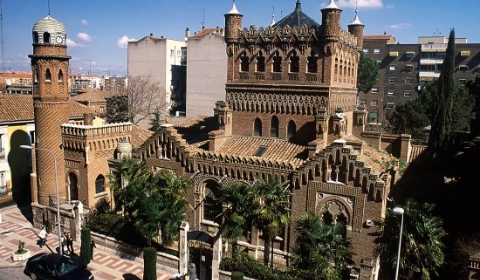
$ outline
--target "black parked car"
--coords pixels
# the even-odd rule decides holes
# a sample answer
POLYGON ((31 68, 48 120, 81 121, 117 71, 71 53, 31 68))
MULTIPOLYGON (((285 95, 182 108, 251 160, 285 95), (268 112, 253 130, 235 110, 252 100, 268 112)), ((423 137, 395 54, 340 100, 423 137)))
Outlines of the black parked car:
POLYGON ((93 280, 94 278, 90 271, 66 256, 54 253, 39 253, 29 258, 26 264, 24 271, 26 275, 30 276, 31 279, 36 280, 68 280, 93 280))

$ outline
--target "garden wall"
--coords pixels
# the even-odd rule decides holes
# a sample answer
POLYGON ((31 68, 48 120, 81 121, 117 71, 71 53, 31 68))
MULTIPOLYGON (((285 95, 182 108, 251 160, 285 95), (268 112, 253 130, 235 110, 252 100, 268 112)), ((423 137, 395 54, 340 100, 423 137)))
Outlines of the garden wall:
MULTIPOLYGON (((134 260, 143 264, 143 248, 127 244, 123 242, 119 241, 114 238, 101 234, 95 232, 91 232, 91 238, 94 239, 97 248, 111 253, 119 256, 126 259, 134 260)), ((158 269, 174 274, 178 272, 179 264, 179 258, 173 255, 161 252, 157 252, 157 269, 158 269)))

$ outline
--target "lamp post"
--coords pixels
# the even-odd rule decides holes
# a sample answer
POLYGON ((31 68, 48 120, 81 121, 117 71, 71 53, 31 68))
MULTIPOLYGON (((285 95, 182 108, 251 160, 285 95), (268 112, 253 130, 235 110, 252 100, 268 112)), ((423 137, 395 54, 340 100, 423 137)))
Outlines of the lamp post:
POLYGON ((50 150, 41 148, 33 147, 29 145, 20 145, 20 148, 25 149, 31 150, 33 149, 47 152, 52 157, 54 162, 55 178, 55 183, 57 206, 57 217, 58 229, 58 233, 59 251, 60 255, 63 255, 62 241, 61 238, 62 234, 61 233, 61 223, 60 218, 61 218, 60 214, 59 197, 59 193, 57 173, 58 173, 57 166, 57 161, 55 155, 50 150))
POLYGON ((396 207, 393 209, 393 213, 397 215, 401 215, 401 220, 399 237, 398 250, 397 259, 395 276, 395 280, 399 279, 398 278, 400 261, 401 251, 401 245, 403 232, 404 214, 404 209, 400 207, 396 207))

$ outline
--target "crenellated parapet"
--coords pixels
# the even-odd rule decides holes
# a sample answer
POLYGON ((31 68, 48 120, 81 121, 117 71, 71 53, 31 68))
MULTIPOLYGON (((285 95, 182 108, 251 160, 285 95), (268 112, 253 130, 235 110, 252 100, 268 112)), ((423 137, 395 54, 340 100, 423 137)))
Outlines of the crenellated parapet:
POLYGON ((62 144, 65 150, 77 150, 82 151, 89 147, 90 151, 94 152, 98 152, 102 150, 110 150, 115 149, 122 138, 126 138, 129 142, 131 141, 132 123, 127 122, 125 123, 119 123, 107 124, 99 126, 75 124, 68 123, 61 126, 62 140, 62 144))

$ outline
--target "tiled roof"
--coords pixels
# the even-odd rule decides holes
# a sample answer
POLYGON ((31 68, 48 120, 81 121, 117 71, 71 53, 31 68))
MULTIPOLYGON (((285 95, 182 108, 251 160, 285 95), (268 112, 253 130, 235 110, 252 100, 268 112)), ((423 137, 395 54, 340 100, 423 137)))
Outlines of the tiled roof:
POLYGON ((141 127, 136 125, 132 125, 132 130, 131 134, 132 136, 131 143, 133 147, 139 147, 143 144, 152 136, 154 132, 141 127))
POLYGON ((214 33, 220 35, 219 33, 220 33, 222 29, 220 28, 204 28, 197 32, 192 36, 190 37, 196 38, 203 37, 209 34, 214 33))
POLYGON ((365 163, 367 167, 371 168, 374 174, 385 171, 389 165, 387 163, 395 160, 395 158, 387 153, 386 152, 375 149, 368 145, 364 142, 362 146, 362 153, 357 159, 365 163))
POLYGON ((85 92, 71 97, 71 99, 79 102, 86 101, 99 101, 104 100, 107 98, 118 95, 118 93, 111 91, 105 91, 89 89, 85 92))
POLYGON ((172 124, 174 127, 179 128, 184 128, 191 127, 205 120, 206 116, 194 116, 196 117, 188 118, 180 118, 170 117, 168 120, 168 122, 172 124))
POLYGON ((307 154, 307 147, 291 143, 285 140, 265 138, 244 136, 231 136, 223 144, 215 153, 225 155, 233 155, 248 158, 257 158, 265 160, 282 162, 287 161, 294 166, 298 166, 302 164, 306 158, 307 154), (261 156, 256 156, 262 147, 266 148, 261 156))
MULTIPOLYGON (((12 95, 0 95, 0 122, 10 122, 33 121, 34 119, 34 113, 33 100, 32 95, 10 94, 12 95)), ((70 99, 69 104, 70 102, 69 109, 68 108, 70 118, 83 118, 84 113, 94 113, 94 111, 85 106, 74 101, 70 99)))
POLYGON ((395 37, 392 35, 386 34, 382 34, 384 35, 365 35, 363 36, 363 40, 384 40, 389 41, 393 40, 393 42, 395 41, 395 37))
POLYGON ((25 95, 15 94, 13 95, 0 95, 0 122, 32 121, 33 121, 34 117, 33 100, 31 95, 25 95))
POLYGON ((306 24, 309 28, 313 27, 317 27, 320 25, 317 22, 304 13, 303 13, 301 9, 301 5, 300 1, 297 1, 295 9, 293 12, 283 18, 272 26, 274 28, 278 27, 282 28, 288 25, 289 26, 293 28, 294 27, 300 27, 306 24))
POLYGON ((32 79, 32 73, 30 72, 0 72, 0 78, 21 78, 32 79))

